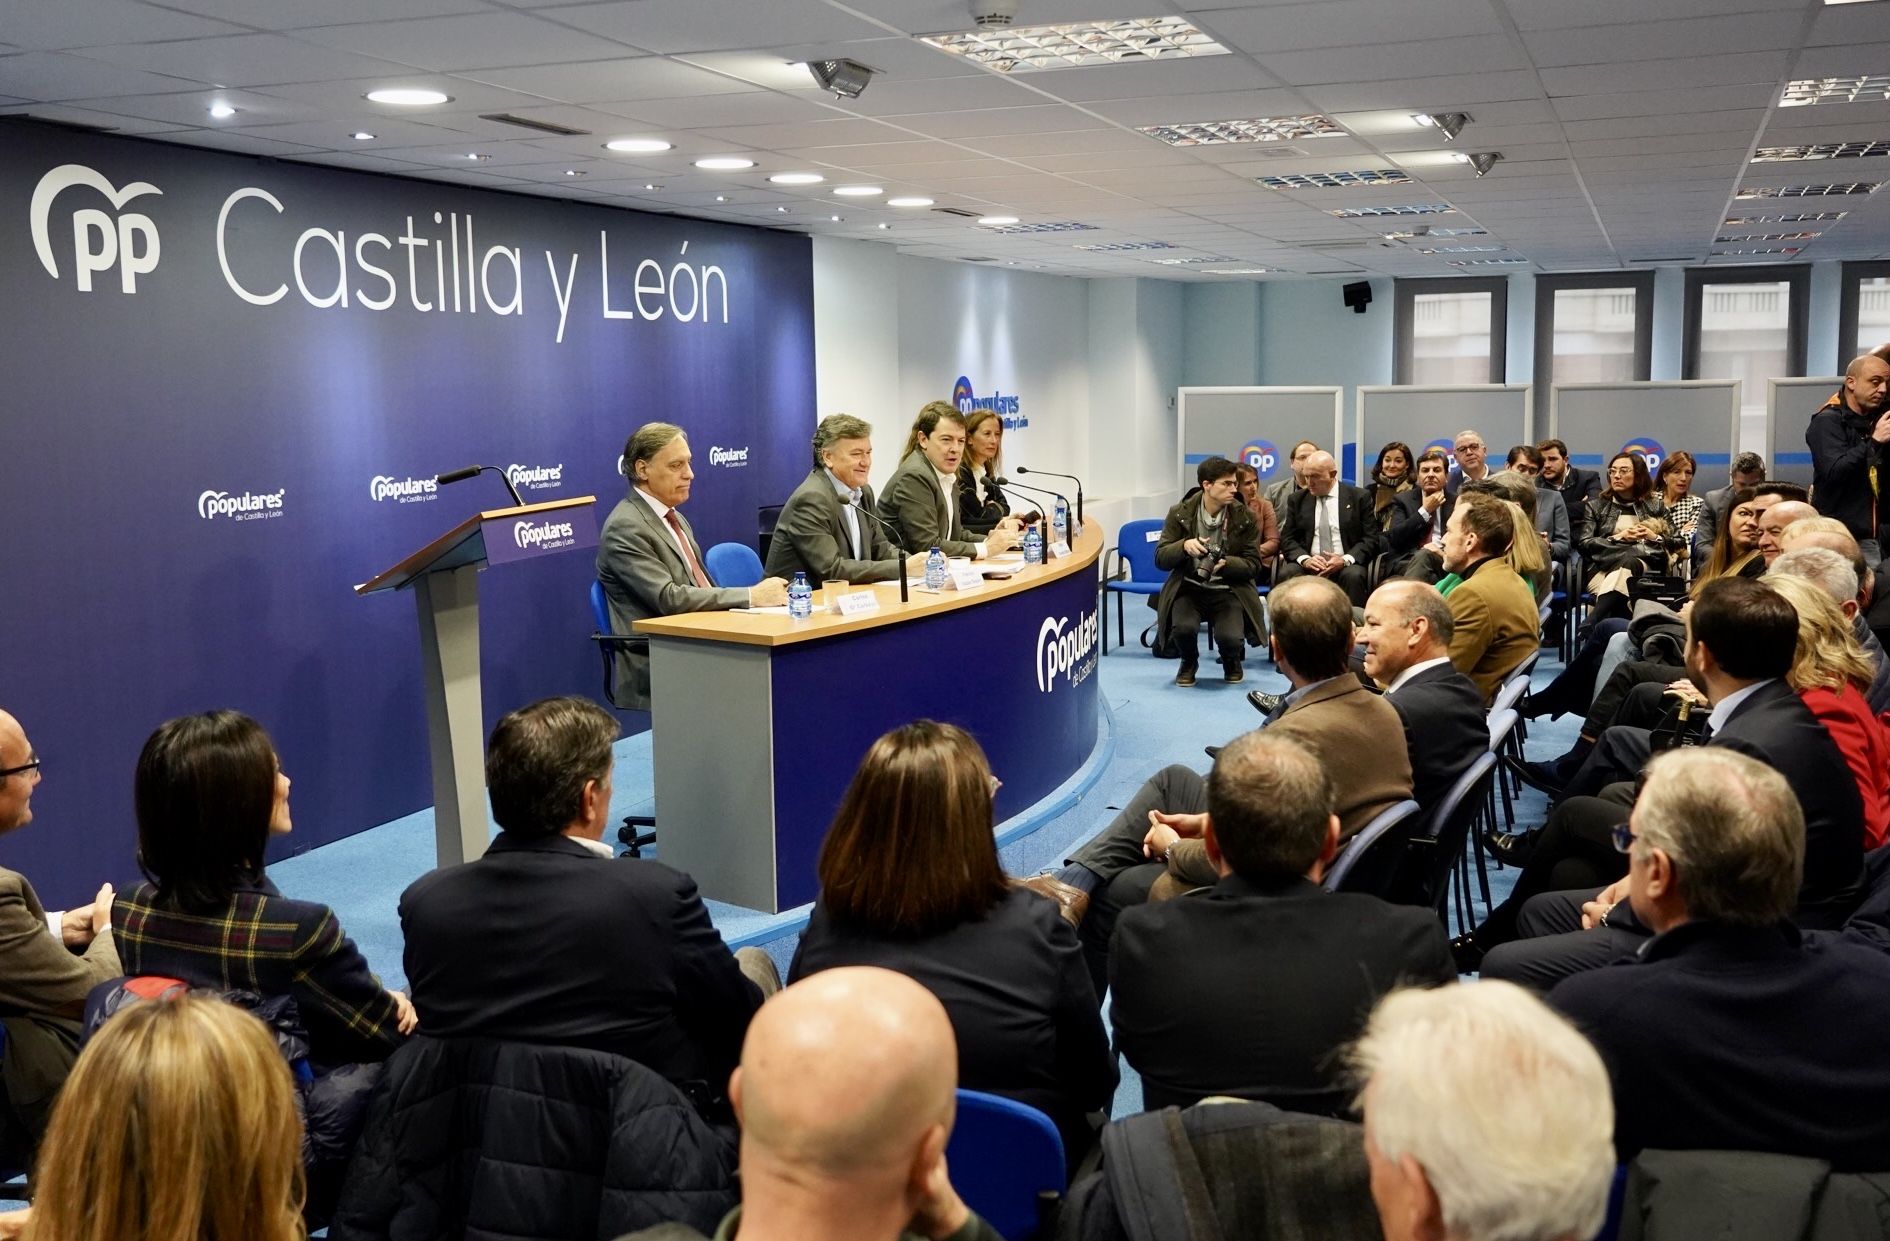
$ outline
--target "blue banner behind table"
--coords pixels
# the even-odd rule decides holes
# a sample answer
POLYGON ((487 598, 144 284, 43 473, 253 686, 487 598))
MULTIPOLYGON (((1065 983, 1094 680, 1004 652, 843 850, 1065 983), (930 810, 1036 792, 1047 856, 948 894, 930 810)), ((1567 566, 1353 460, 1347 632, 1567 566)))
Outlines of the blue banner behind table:
MULTIPOLYGON (((475 462, 507 468, 527 503, 595 493, 601 518, 623 493, 617 457, 635 424, 660 417, 689 429, 699 478, 687 513, 705 542, 754 539, 757 505, 781 501, 805 473, 814 402, 811 245, 801 236, 23 126, 0 131, 0 277, 9 313, 0 370, 7 403, 0 503, 8 528, 0 706, 17 713, 48 765, 32 828, 7 841, 5 857, 59 905, 89 896, 99 881, 135 879, 131 784, 138 747, 162 718, 224 706, 252 713, 271 731, 294 786, 295 847, 325 842, 426 806, 430 800, 416 621, 405 597, 355 598, 351 588, 477 511, 510 503, 495 477, 436 488, 433 474, 475 462)), ((585 599, 593 553, 574 549, 482 577, 486 717, 551 693, 601 693, 585 599)))
POLYGON ((1094 573, 1086 571, 973 607, 849 634, 841 639, 776 647, 772 658, 777 888, 780 909, 814 900, 819 846, 859 762, 877 737, 918 717, 958 724, 978 739, 1002 785, 994 812, 997 822, 1017 813, 1055 790, 1086 761, 1096 744, 1098 723, 1098 608, 1094 573), (967 679, 951 652, 975 651, 988 675, 967 679), (803 726, 802 715, 821 720, 819 729, 803 726))

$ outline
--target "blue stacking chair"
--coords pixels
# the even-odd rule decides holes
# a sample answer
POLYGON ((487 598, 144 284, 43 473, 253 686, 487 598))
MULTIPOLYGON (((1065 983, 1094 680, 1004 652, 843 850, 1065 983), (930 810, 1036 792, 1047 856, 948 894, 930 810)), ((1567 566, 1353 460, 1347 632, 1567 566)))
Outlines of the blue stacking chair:
POLYGON ((1486 812, 1486 802, 1497 759, 1487 751, 1470 765, 1431 813, 1423 827, 1412 835, 1398 886, 1398 896, 1409 902, 1431 905, 1445 921, 1452 894, 1457 895, 1458 930, 1469 931, 1469 888, 1466 843, 1486 812))
POLYGON ((1008 1241, 1049 1235, 1055 1211, 1067 1186, 1065 1155, 1060 1133, 1049 1117, 1037 1109, 993 1094, 958 1089, 956 1122, 945 1152, 952 1183, 967 1205, 1008 1241))
POLYGON ((763 564, 758 554, 746 544, 731 542, 714 544, 705 553, 705 568, 717 585, 725 587, 748 587, 760 582, 764 575, 763 564))
MULTIPOLYGON (((590 638, 598 645, 602 661, 605 700, 616 707, 614 654, 624 648, 647 648, 648 639, 639 635, 625 635, 612 632, 612 622, 602 581, 593 580, 590 587, 589 600, 595 628, 590 638)), ((629 856, 640 857, 642 849, 655 844, 654 817, 639 815, 626 815, 618 833, 618 840, 626 846, 629 856)))
POLYGON ((1408 843, 1408 823, 1418 815, 1420 808, 1416 801, 1407 799, 1388 808, 1373 819, 1345 846, 1323 877, 1322 885, 1326 891, 1361 892, 1387 898, 1408 843))
MULTIPOLYGON (((1158 518, 1126 522, 1119 528, 1117 545, 1106 552, 1103 587, 1105 597, 1112 592, 1116 599, 1118 646, 1124 641, 1123 599, 1125 595, 1153 596, 1160 592, 1167 575, 1156 568, 1154 560, 1155 547, 1164 522, 1158 518)), ((1103 654, 1108 652, 1106 619, 1101 633, 1103 654)))

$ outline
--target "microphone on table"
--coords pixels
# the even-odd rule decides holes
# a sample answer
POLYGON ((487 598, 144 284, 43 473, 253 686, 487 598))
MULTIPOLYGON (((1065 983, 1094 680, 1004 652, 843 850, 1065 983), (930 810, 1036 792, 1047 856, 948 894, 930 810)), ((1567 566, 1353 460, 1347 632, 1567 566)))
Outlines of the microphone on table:
POLYGON ((485 471, 490 471, 498 475, 506 486, 515 507, 523 507, 523 502, 509 476, 497 467, 491 466, 473 465, 438 475, 435 480, 436 484, 442 486, 472 478, 485 471))
POLYGON ((1067 497, 1056 491, 1014 483, 1005 478, 1000 477, 996 481, 999 485, 1009 489, 1026 491, 1037 495, 1050 497, 1062 501, 1067 509, 1070 503, 1067 497))
POLYGON ((897 528, 881 516, 877 511, 868 509, 858 500, 850 500, 849 504, 858 512, 872 518, 887 532, 890 541, 898 554, 898 578, 900 590, 900 600, 903 604, 909 602, 909 589, 908 576, 905 563, 906 551, 897 528))
POLYGON ((1076 483, 1076 498, 1075 511, 1078 531, 1082 529, 1083 519, 1084 496, 1082 482, 1077 476, 1042 470, 1033 470, 1019 465, 1015 471, 1020 475, 1038 474, 1049 477, 1067 479, 1076 483))

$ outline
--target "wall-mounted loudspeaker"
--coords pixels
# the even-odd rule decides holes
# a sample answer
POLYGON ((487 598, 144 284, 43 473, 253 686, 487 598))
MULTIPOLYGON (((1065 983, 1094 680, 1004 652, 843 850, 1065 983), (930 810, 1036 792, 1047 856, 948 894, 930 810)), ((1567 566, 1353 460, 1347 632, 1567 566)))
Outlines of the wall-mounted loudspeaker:
POLYGON ((1358 314, 1364 314, 1372 299, 1372 292, 1369 282, 1350 282, 1342 287, 1344 304, 1358 314))

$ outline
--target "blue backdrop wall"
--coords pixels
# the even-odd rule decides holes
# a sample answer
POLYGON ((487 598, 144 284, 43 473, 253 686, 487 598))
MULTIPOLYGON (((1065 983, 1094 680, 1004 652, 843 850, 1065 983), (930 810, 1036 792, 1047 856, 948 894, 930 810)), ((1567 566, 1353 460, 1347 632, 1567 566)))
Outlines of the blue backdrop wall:
MULTIPOLYGON (((294 787, 295 850, 356 832, 430 803, 415 612, 407 595, 356 598, 351 588, 477 510, 507 502, 492 476, 435 490, 431 475, 473 462, 516 468, 525 500, 597 494, 599 523, 624 490, 617 460, 630 429, 659 417, 689 429, 699 476, 688 513, 705 541, 753 540, 757 504, 780 501, 805 472, 815 413, 811 249, 802 236, 29 127, 0 129, 0 279, 6 328, 0 368, 0 509, 5 528, 0 617, 0 705, 19 717, 46 763, 32 825, 7 840, 0 855, 60 905, 136 876, 131 781, 138 747, 162 718, 221 706, 247 711, 269 728, 294 787)), ((547 694, 601 692, 586 605, 590 552, 511 564, 481 575, 486 717, 547 694)))

